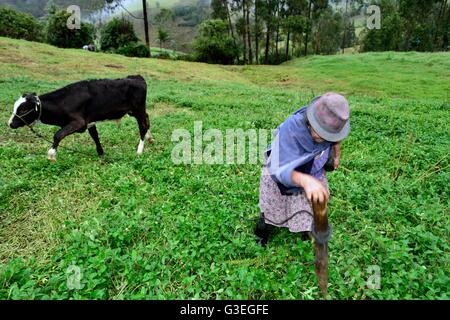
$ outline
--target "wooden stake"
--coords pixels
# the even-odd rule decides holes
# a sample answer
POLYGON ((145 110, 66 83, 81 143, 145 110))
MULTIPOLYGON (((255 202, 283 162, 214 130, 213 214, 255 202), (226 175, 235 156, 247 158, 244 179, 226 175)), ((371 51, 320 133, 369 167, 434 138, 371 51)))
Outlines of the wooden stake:
MULTIPOLYGON (((315 240, 314 248, 315 258, 315 270, 319 283, 319 287, 324 297, 327 298, 328 296, 328 292, 327 288, 328 282, 328 243, 320 244, 315 240)), ((321 234, 326 234, 328 230, 327 203, 317 203, 313 202, 314 220, 315 232, 321 234)))

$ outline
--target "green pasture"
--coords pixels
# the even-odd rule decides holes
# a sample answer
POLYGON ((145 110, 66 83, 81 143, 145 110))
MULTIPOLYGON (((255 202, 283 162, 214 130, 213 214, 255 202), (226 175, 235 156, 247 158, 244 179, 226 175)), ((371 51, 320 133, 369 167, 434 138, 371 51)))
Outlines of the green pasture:
MULTIPOLYGON (((449 299, 449 245, 450 53, 374 53, 302 58, 280 66, 225 66, 155 59, 141 59, 75 50, 62 50, 43 44, 0 38, 0 299, 321 299, 313 266, 313 242, 304 242, 298 236, 281 229, 265 249, 254 242, 253 230, 257 217, 260 164, 230 165, 174 165, 171 159, 173 130, 183 128, 193 132, 194 121, 203 121, 203 129, 274 129, 293 112, 315 96, 330 90, 346 94, 350 103, 352 132, 342 147, 342 167, 328 175, 332 197, 329 206, 329 219, 334 231, 329 247, 329 291, 331 299, 449 299), (6 125, 18 97, 25 92, 45 93, 76 81, 93 78, 118 78, 133 74, 143 74, 149 86, 147 104, 156 144, 147 145, 143 156, 137 156, 138 130, 134 118, 125 117, 120 127, 108 122, 97 125, 106 156, 99 158, 88 133, 70 136, 61 143, 56 164, 47 160, 48 143, 37 138, 27 129, 11 130, 6 125), (368 288, 374 266, 380 270, 381 288, 368 288), (79 288, 68 288, 74 265, 81 271, 79 288)), ((50 139, 57 128, 41 125, 35 129, 50 139)))

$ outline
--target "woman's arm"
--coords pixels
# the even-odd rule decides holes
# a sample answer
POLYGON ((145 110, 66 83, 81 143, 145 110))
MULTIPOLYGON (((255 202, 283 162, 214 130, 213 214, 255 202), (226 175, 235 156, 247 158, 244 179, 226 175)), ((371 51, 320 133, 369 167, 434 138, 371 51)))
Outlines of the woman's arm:
POLYGON ((322 203, 327 202, 329 198, 329 194, 326 188, 322 184, 319 180, 310 175, 295 171, 292 172, 292 180, 295 185, 304 189, 307 197, 310 202, 315 202, 322 203))

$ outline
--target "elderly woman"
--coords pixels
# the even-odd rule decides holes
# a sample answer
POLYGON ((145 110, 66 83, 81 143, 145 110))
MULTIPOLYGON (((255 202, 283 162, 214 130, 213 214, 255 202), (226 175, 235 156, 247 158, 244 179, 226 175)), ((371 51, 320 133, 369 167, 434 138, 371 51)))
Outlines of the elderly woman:
POLYGON ((350 129, 349 114, 350 116, 348 101, 342 96, 335 93, 327 93, 322 96, 313 99, 309 105, 303 107, 297 111, 278 127, 271 145, 266 152, 266 158, 263 166, 260 185, 260 198, 259 203, 261 215, 256 227, 255 234, 258 243, 265 246, 274 227, 287 227, 291 233, 301 233, 304 240, 308 239, 312 227, 313 217, 312 202, 326 203, 329 198, 328 184, 325 171, 331 171, 338 168, 340 159, 340 142, 348 136, 350 129))

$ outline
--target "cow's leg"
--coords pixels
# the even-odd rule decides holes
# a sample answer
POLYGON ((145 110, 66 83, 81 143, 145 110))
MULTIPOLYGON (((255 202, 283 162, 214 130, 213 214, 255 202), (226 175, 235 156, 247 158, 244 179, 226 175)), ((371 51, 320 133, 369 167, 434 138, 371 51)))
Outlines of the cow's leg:
POLYGON ((57 149, 61 141, 67 136, 81 129, 85 126, 85 123, 81 121, 75 121, 77 122, 72 122, 58 131, 54 136, 54 140, 53 144, 51 148, 48 152, 48 159, 52 161, 56 161, 56 159, 57 149))
POLYGON ((104 152, 99 139, 98 132, 95 125, 91 127, 90 126, 88 130, 90 135, 94 141, 96 145, 96 149, 99 156, 101 156, 105 153, 104 152))
POLYGON ((149 117, 147 113, 146 115, 146 119, 148 127, 148 130, 145 137, 146 137, 149 142, 150 143, 154 143, 155 141, 151 132, 151 127, 149 117))
POLYGON ((145 140, 149 131, 149 121, 148 116, 145 112, 143 115, 137 116, 136 117, 138 123, 140 134, 140 141, 137 152, 139 156, 140 155, 143 154, 145 142, 145 140))

